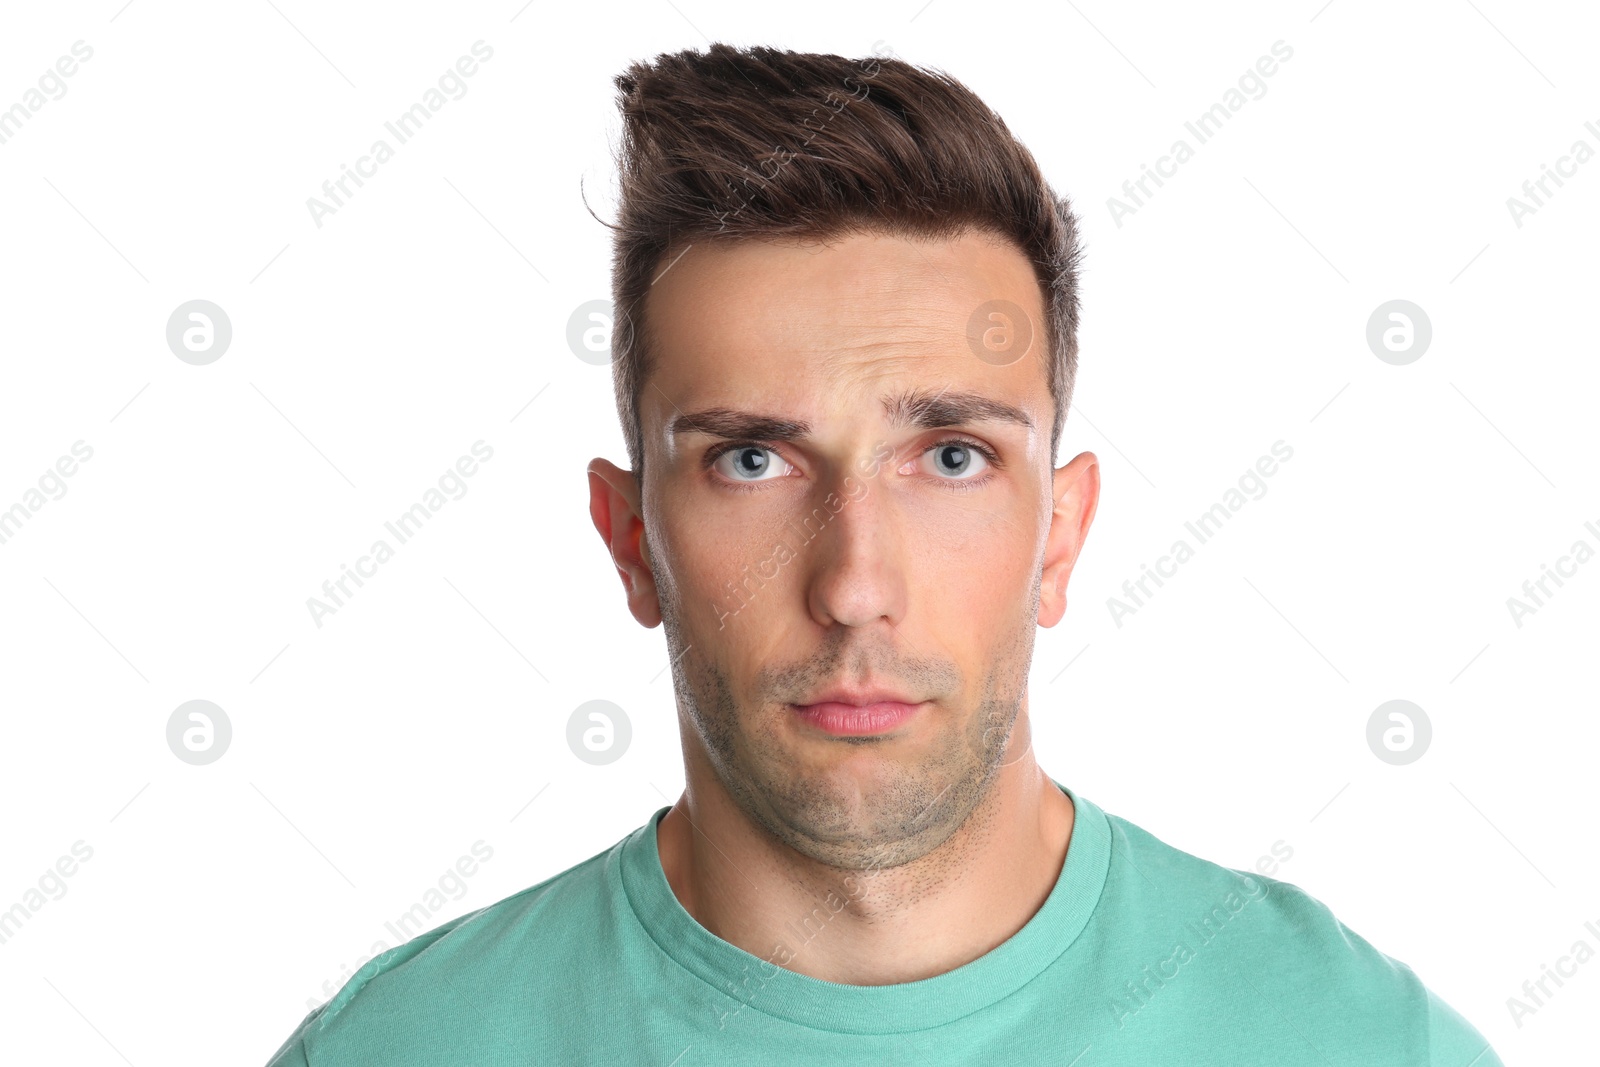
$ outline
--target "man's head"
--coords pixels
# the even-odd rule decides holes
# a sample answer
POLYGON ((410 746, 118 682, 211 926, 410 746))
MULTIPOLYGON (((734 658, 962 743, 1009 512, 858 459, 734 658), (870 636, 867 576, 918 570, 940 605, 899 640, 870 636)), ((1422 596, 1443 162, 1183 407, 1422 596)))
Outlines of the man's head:
POLYGON ((625 122, 620 219, 616 230, 614 362, 618 405, 633 469, 591 463, 591 510, 642 624, 665 623, 691 777, 700 766, 756 824, 811 858, 846 868, 900 864, 933 850, 965 822, 991 787, 1025 698, 1034 627, 1061 619, 1067 580, 1094 513, 1099 475, 1091 453, 1051 470, 1076 367, 1076 221, 996 115, 955 80, 902 63, 713 45, 708 54, 663 55, 616 78, 625 122), (895 723, 841 728, 825 701, 860 703, 875 695, 916 706, 895 723))

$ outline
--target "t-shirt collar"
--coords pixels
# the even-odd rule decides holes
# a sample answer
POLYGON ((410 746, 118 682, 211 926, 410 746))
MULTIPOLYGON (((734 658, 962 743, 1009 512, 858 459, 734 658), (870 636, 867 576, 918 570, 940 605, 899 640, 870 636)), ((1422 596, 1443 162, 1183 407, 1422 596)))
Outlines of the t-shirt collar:
POLYGON ((1052 779, 1074 805, 1074 821, 1064 867, 1041 908, 1010 938, 981 957, 944 974, 907 983, 861 986, 824 981, 780 967, 781 954, 767 959, 738 948, 702 927, 680 904, 667 881, 661 865, 656 827, 671 806, 663 807, 622 843, 616 886, 625 897, 642 930, 671 960, 726 995, 729 1017, 751 1010, 817 1029, 854 1034, 895 1033, 943 1025, 1006 998, 1037 976, 1073 944, 1099 901, 1109 868, 1110 828, 1103 810, 1052 779))

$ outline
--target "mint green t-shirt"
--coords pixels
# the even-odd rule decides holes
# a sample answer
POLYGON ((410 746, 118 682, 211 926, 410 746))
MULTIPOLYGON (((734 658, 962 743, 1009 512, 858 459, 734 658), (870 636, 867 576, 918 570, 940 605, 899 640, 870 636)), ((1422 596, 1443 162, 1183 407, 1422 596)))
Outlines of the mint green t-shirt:
MULTIPOLYGON (((681 907, 662 872, 655 829, 667 806, 612 847, 530 888, 438 927, 372 959, 328 1002, 308 1014, 268 1067, 519 1067, 587 1064, 704 1067, 711 1065, 1050 1065, 1054 1067, 1149 1067, 1153 1064, 1284 1067, 1504 1067, 1477 1029, 1430 992, 1407 965, 1382 954, 1294 884, 1219 866, 1176 849, 1062 786, 1076 815, 1063 869, 1042 907, 1011 938, 979 958, 939 976, 901 984, 857 987, 814 979, 768 961, 789 959, 777 945, 763 958, 711 934, 681 907)), ((821 903, 784 934, 784 950, 799 954, 832 915, 821 903)))

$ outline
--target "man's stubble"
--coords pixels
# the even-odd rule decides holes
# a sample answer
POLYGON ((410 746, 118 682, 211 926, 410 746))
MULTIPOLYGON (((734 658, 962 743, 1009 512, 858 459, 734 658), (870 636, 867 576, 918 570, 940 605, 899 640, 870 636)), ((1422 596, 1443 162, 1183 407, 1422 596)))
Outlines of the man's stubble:
MULTIPOLYGON (((808 773, 796 766, 792 732, 777 728, 787 706, 838 679, 867 673, 918 694, 955 694, 961 678, 953 663, 919 654, 896 629, 889 644, 847 646, 854 634, 841 627, 830 630, 816 656, 793 663, 764 666, 755 680, 757 713, 742 713, 713 639, 701 634, 692 643, 675 585, 658 572, 657 590, 680 712, 732 802, 750 819, 778 841, 817 862, 849 873, 893 868, 924 858, 966 826, 965 854, 994 813, 984 803, 996 782, 1026 689, 1042 576, 1036 571, 1030 594, 989 661, 974 712, 962 724, 959 709, 943 702, 918 714, 941 713, 952 725, 935 738, 930 754, 911 766, 887 759, 873 779, 808 773)), ((943 868, 958 866, 962 856, 952 854, 926 874, 930 881, 943 878, 943 868)), ((872 738, 834 740, 831 744, 876 745, 872 738)), ((723 618, 724 628, 740 625, 737 619, 723 618)))

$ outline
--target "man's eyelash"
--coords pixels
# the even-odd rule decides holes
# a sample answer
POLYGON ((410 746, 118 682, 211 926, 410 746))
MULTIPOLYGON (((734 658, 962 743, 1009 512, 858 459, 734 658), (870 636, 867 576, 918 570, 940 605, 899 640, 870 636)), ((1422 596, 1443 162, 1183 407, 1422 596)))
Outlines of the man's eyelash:
POLYGON ((935 449, 949 445, 972 449, 985 457, 992 466, 999 468, 1004 465, 994 450, 982 443, 973 439, 952 437, 936 442, 928 447, 922 454, 935 449))
POLYGON ((754 448, 774 452, 781 456, 781 452, 769 443, 747 440, 733 440, 714 446, 708 450, 703 458, 703 464, 707 469, 722 455, 734 450, 746 448, 754 448))

